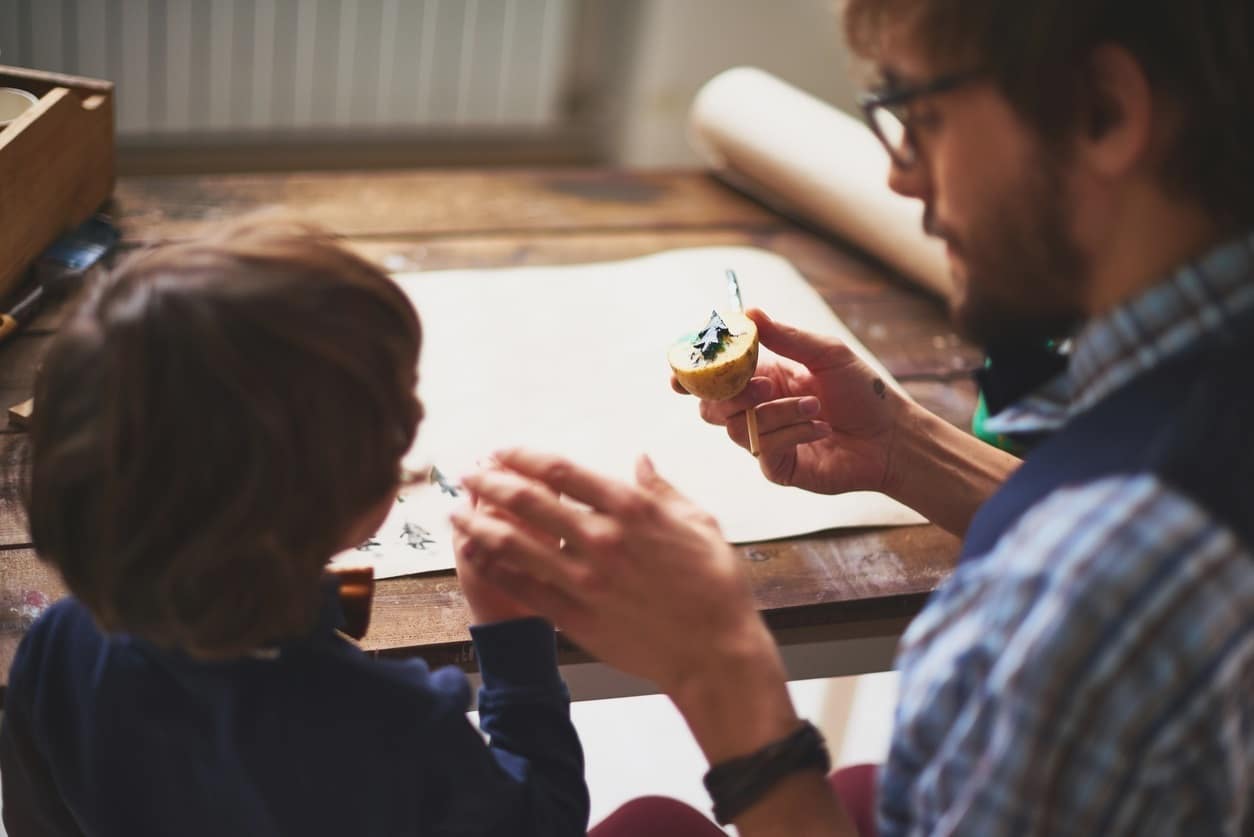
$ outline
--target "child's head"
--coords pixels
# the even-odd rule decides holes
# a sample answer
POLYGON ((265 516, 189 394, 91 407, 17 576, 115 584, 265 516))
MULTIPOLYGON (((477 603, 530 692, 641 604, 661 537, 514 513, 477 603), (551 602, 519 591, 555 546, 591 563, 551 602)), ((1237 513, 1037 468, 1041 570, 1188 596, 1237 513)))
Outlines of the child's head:
POLYGON ((52 343, 36 385, 28 502, 33 541, 40 555, 58 565, 71 591, 87 604, 103 626, 206 655, 228 655, 309 629, 318 610, 320 573, 330 556, 349 546, 373 512, 389 501, 398 484, 400 459, 412 442, 422 411, 415 392, 421 326, 405 295, 378 269, 340 246, 325 232, 288 222, 255 220, 230 224, 196 240, 140 251, 97 282, 52 343))

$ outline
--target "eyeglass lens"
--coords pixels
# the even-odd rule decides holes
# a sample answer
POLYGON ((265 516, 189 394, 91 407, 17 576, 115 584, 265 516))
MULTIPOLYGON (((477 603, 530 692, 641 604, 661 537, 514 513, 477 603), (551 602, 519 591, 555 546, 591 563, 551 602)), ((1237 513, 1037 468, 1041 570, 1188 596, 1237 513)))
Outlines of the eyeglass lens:
POLYGON ((886 107, 879 107, 874 109, 873 114, 876 129, 895 161, 900 165, 910 165, 914 160, 914 150, 908 136, 908 132, 904 123, 892 110, 886 107))

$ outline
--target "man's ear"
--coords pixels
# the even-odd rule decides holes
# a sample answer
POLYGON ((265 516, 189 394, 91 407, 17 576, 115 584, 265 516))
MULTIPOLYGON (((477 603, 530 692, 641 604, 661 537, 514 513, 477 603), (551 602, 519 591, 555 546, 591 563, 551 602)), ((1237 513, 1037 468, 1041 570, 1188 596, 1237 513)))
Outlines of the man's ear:
POLYGON ((1076 150, 1095 173, 1108 177, 1121 175, 1139 166, 1150 152, 1154 129, 1154 95, 1148 79, 1140 64, 1128 50, 1120 46, 1106 45, 1097 48, 1091 56, 1089 66, 1089 95, 1079 121, 1079 130, 1076 134, 1076 150))

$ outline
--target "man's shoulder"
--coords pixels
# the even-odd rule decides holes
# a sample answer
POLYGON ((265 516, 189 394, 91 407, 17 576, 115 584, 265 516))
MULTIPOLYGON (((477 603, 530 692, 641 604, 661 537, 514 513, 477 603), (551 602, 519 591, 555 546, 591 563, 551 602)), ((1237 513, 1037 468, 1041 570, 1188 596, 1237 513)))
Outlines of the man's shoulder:
POLYGON ((1254 560, 1249 547, 1225 521, 1197 499, 1154 472, 1109 475, 1095 480, 1059 487, 1038 499, 998 540, 985 560, 976 563, 995 576, 1009 571, 1013 577, 1028 576, 1036 579, 1079 575, 1091 582, 1157 575, 1193 554, 1213 554, 1215 559, 1254 572, 1254 560))
POLYGON ((985 637, 991 647, 1006 648, 1014 641, 1038 658, 1097 652, 1096 643, 1126 641, 1139 633, 1156 631, 1155 648, 1162 653, 1192 654, 1209 635, 1186 627, 1190 618, 1197 624, 1240 623, 1242 613, 1254 612, 1254 557, 1235 532, 1201 505, 1153 474, 1113 475, 1082 485, 1064 486, 1039 499, 979 560, 963 563, 936 594, 905 636, 907 649, 945 635, 985 637), (1180 630, 1164 631, 1164 623, 1149 618, 1166 602, 1172 602, 1171 624, 1180 630))
POLYGON ((1254 557, 1233 531, 1201 505, 1152 474, 1112 477, 1059 489, 1039 500, 980 560, 961 565, 907 631, 899 664, 903 677, 895 743, 897 770, 915 777, 914 765, 948 754, 935 770, 966 776, 991 759, 1022 776, 988 790, 1009 807, 1031 793, 1040 777, 1056 777, 1056 808, 1082 810, 1084 795, 1101 782, 1117 789, 1117 798, 1133 798, 1132 784, 1232 788, 1223 772, 1231 765, 1247 770, 1249 737, 1231 733, 1251 726, 1248 684, 1254 672, 1254 557), (994 744, 1003 749, 999 757, 988 754, 994 744))
POLYGON ((1018 590, 1032 606, 1038 601, 1068 610, 1068 619, 1124 620, 1159 596, 1175 591, 1183 597, 1181 603, 1206 607, 1209 600, 1233 601, 1254 593, 1254 555, 1238 533, 1206 506, 1153 473, 1108 476, 1092 482, 1060 488, 1041 498, 1000 538, 987 556, 972 564, 969 581, 992 592, 1018 590), (1222 577, 1230 586, 1206 583, 1222 577))

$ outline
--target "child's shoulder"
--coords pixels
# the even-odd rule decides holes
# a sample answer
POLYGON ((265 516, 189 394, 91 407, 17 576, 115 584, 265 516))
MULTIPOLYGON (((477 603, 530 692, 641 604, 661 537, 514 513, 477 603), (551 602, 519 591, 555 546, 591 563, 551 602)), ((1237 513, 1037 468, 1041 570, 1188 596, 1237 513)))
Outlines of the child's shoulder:
POLYGON ((327 677, 333 678, 355 701, 364 699, 384 713, 390 704, 403 714, 411 715, 418 710, 436 714, 451 713, 462 714, 468 710, 471 701, 470 684, 465 674, 454 666, 431 670, 422 659, 386 659, 370 656, 354 648, 321 660, 317 665, 322 670, 320 677, 325 681, 327 677))
MULTIPOLYGON (((51 645, 70 643, 77 646, 95 644, 105 641, 105 635, 100 631, 87 607, 74 596, 67 596, 44 608, 27 630, 19 647, 19 655, 24 651, 28 654, 36 650, 42 650, 51 645)), ((35 606, 31 605, 29 609, 34 610, 35 606)))
MULTIPOLYGON (((50 664, 58 664, 71 657, 95 653, 106 639, 86 607, 74 596, 68 596, 43 609, 25 633, 14 656, 9 679, 10 692, 20 689, 25 679, 35 677, 50 664)), ((33 610, 36 605, 26 605, 33 610)))
POLYGON ((56 602, 41 613, 25 634, 15 655, 9 679, 9 695, 16 700, 31 700, 36 692, 72 687, 105 671, 124 675, 132 684, 172 678, 193 681, 199 690, 230 692, 237 690, 267 695, 296 694, 309 703, 311 695, 321 695, 324 701, 341 706, 366 705, 383 715, 393 714, 432 719, 465 713, 470 703, 470 685, 464 673, 455 668, 430 670, 422 660, 376 659, 337 637, 321 636, 286 647, 277 656, 262 652, 225 662, 199 662, 176 651, 164 650, 129 637, 103 633, 84 604, 72 596, 56 602))

